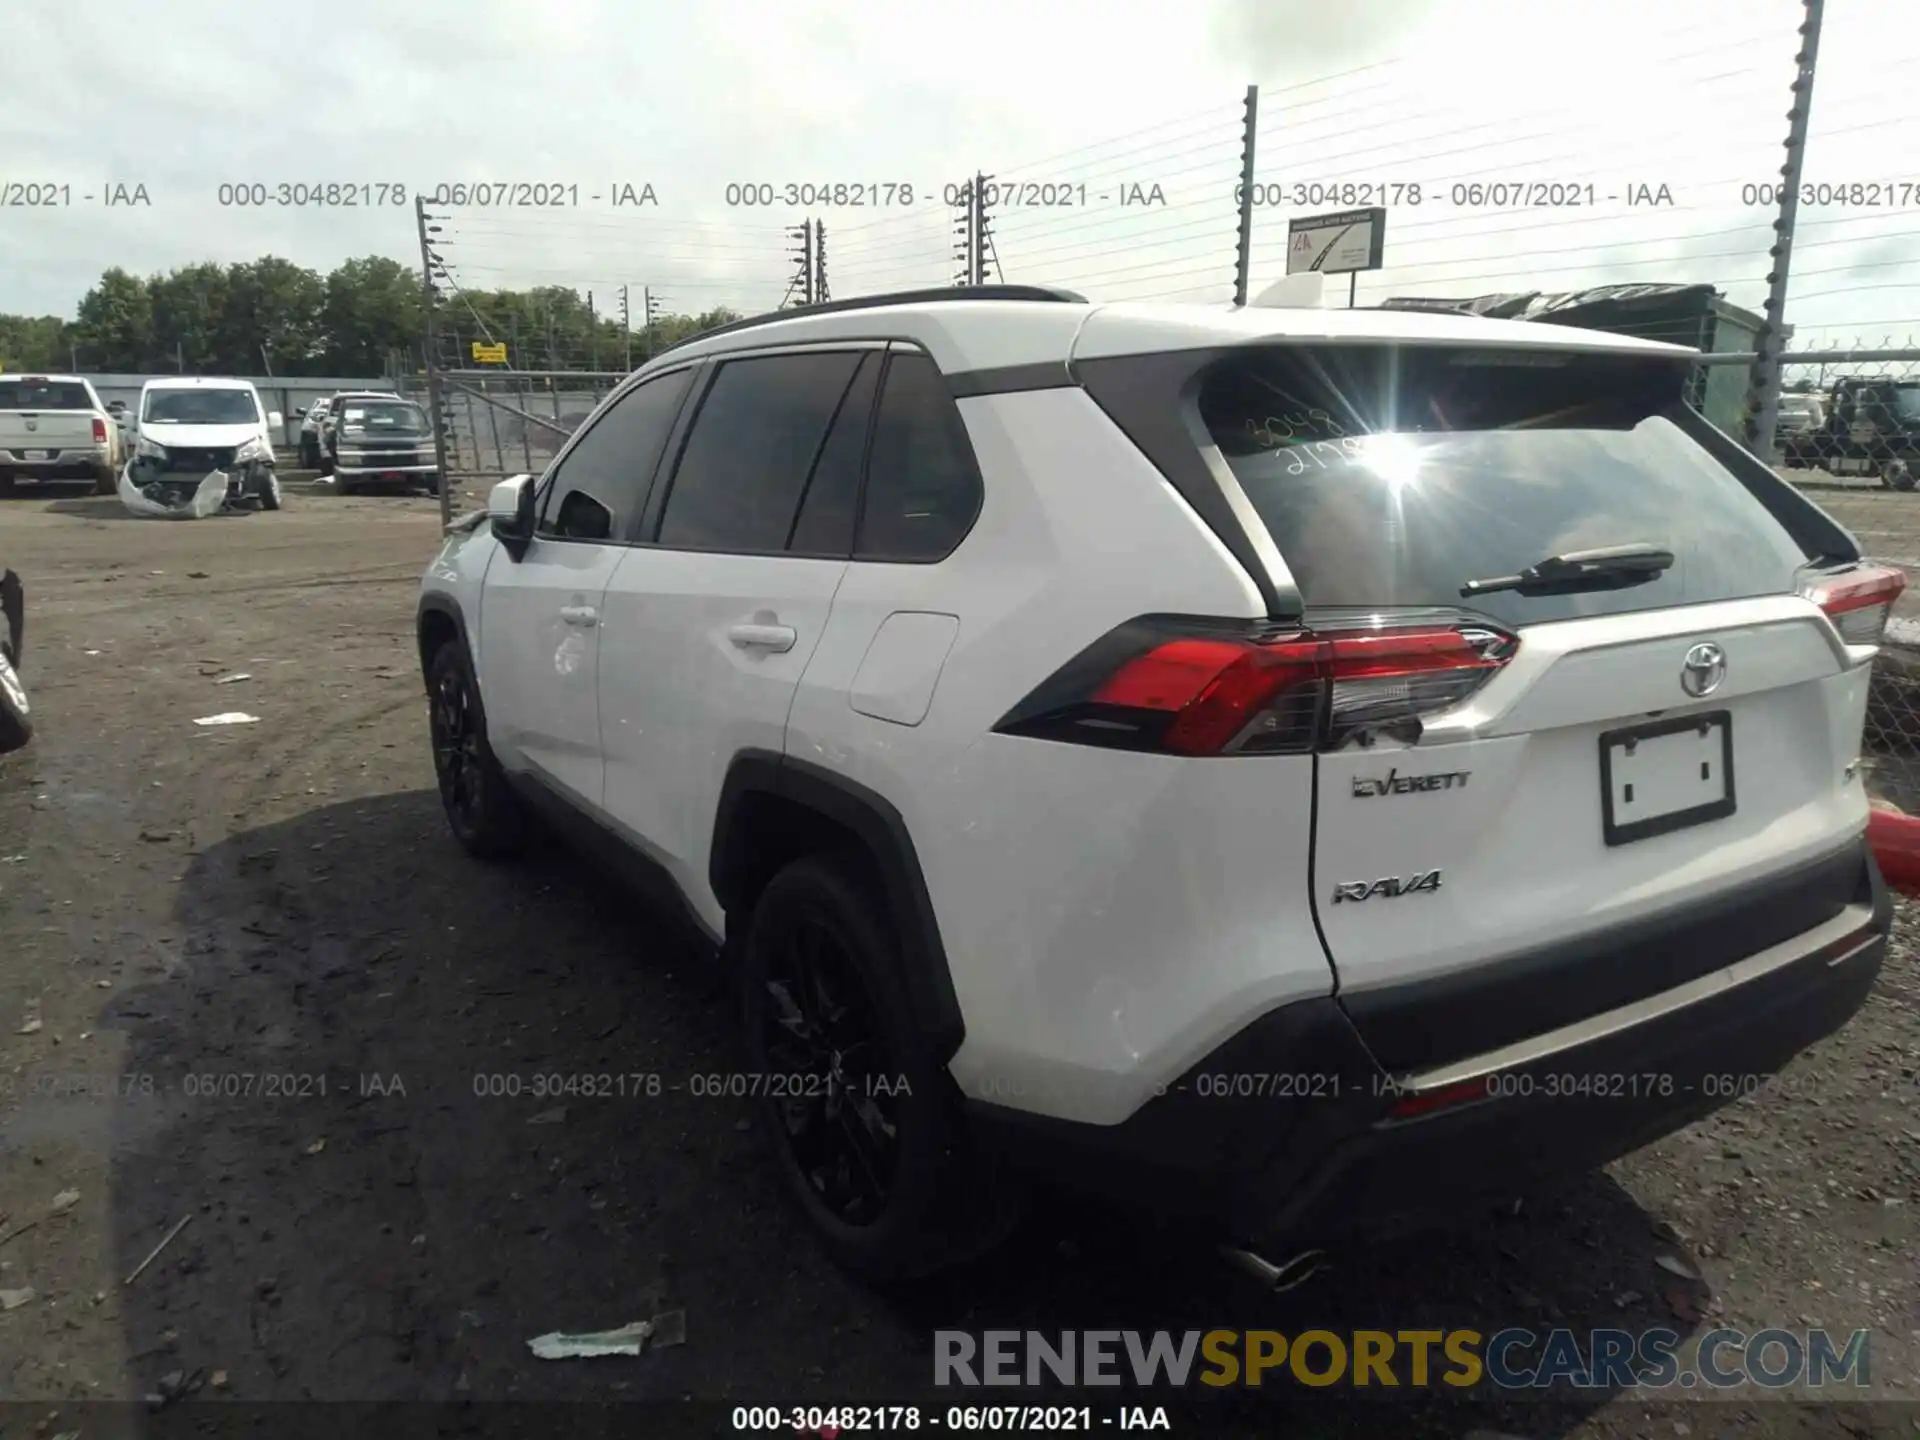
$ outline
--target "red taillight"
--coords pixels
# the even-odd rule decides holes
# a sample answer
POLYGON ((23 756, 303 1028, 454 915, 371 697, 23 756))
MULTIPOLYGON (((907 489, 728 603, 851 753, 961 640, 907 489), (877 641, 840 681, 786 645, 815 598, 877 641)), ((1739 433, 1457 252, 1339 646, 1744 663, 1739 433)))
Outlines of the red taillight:
POLYGON ((1802 592, 1827 614, 1848 644, 1879 645, 1893 606, 1906 587, 1905 573, 1893 567, 1865 564, 1841 573, 1816 577, 1804 586, 1802 592))
POLYGON ((1141 621, 1115 632, 1034 692, 997 727, 1005 733, 1190 755, 1296 752, 1339 743, 1357 730, 1404 725, 1460 703, 1510 659, 1518 643, 1511 635, 1477 623, 1296 632, 1279 636, 1236 634, 1164 621, 1141 621))
POLYGON ((98 417, 92 419, 92 437, 95 444, 105 443, 107 436, 107 430, 105 421, 98 417))

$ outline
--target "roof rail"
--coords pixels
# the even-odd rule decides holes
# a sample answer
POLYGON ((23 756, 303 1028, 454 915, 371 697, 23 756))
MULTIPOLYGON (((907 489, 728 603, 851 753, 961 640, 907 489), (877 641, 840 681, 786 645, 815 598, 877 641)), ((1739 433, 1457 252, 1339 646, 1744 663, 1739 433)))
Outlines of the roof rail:
POLYGON ((930 288, 879 294, 793 307, 746 318, 709 329, 672 344, 662 354, 708 338, 791 319, 897 305, 989 301, 1011 301, 1086 304, 1086 296, 1063 288, 1008 284, 930 288))

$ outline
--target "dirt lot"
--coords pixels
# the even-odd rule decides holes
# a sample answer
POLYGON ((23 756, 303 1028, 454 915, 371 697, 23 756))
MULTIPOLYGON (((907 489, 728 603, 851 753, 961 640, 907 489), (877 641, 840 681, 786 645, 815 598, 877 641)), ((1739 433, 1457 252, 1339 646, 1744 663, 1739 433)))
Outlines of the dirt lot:
MULTIPOLYGON (((0 1291, 34 1291, 0 1318, 0 1401, 0 1436, 105 1432, 87 1401, 145 1396, 171 1371, 219 1379, 169 1415, 262 1401, 723 1400, 730 1404, 955 1398, 929 1392, 934 1328, 1603 1327, 1870 1329, 1872 1387, 1852 1403, 1821 1409, 1744 1389, 1713 1402, 1660 1406, 1639 1395, 1395 1403, 1282 1389, 1216 1398, 1176 1433, 1914 1436, 1920 1353, 1920 993, 1912 913, 1877 993, 1851 1027, 1799 1062, 1776 1095, 1746 1101, 1593 1179, 1452 1236, 1358 1256, 1286 1297, 1259 1294, 1183 1237, 1053 1208, 994 1260, 911 1293, 876 1296, 826 1266, 777 1194, 741 1101, 694 1098, 689 1080, 735 1064, 727 1008, 694 947, 652 913, 556 853, 501 872, 467 861, 445 835, 432 782, 411 624, 416 578, 438 535, 433 501, 335 496, 306 487, 279 513, 174 525, 125 519, 112 501, 25 496, 0 506, 0 556, 26 575, 30 613, 25 671, 42 730, 32 747, 0 764, 0 1291), (549 1364, 528 1354, 532 1335, 615 1325, 684 1308, 688 1342, 640 1357, 549 1364), (661 1075, 660 1097, 585 1101, 533 1097, 536 1076, 661 1075), (200 729, 193 719, 237 709, 260 723, 200 729), (127 1276, 187 1216, 189 1222, 131 1285, 127 1276)), ((1843 497, 1873 550, 1920 557, 1919 498, 1843 497)), ((665 1433, 677 1410, 650 1410, 645 1434, 665 1433)))

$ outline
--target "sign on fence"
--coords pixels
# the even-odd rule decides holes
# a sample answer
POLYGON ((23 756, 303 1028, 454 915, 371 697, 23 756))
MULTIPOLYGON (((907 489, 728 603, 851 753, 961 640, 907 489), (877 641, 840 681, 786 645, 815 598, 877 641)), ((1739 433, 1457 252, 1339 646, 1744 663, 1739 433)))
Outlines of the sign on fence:
POLYGON ((476 341, 471 344, 472 357, 475 363, 503 365, 507 363, 507 346, 504 342, 495 344, 485 344, 476 341))
POLYGON ((1383 260, 1386 207, 1373 207, 1365 209, 1294 218, 1290 220, 1286 271, 1289 275, 1307 272, 1334 274, 1379 269, 1383 260))

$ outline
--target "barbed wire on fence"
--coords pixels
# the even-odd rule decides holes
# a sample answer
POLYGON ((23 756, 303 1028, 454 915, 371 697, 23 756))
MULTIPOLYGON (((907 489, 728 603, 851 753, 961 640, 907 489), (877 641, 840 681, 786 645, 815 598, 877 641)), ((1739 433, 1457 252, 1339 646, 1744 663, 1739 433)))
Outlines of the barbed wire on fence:
POLYGON ((1103 300, 1151 299, 1229 302, 1232 297, 1238 208, 1232 192, 1240 171, 1244 138, 1241 106, 1232 105, 1198 113, 1179 129, 1100 153, 1004 168, 991 177, 992 251, 1000 276, 1018 282, 1064 286, 1103 300))

